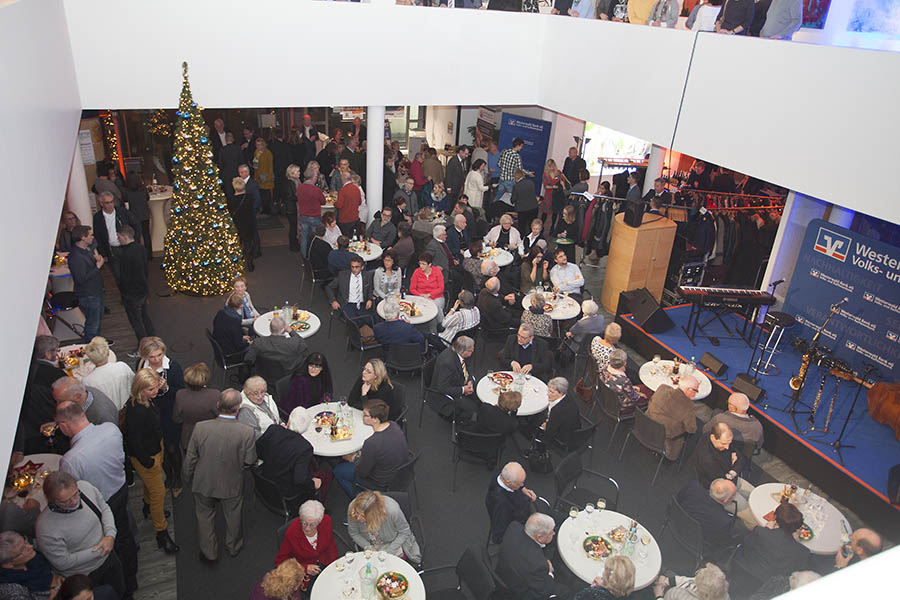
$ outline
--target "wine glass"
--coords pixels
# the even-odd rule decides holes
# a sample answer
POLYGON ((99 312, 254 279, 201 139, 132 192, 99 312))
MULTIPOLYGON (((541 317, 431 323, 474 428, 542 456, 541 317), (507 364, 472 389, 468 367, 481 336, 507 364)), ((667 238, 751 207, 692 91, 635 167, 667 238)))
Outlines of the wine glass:
POLYGON ((588 520, 590 520, 595 510, 594 504, 588 502, 585 506, 585 512, 588 518, 588 520))
POLYGON ((379 551, 376 555, 377 558, 379 562, 383 563, 387 560, 387 556, 386 552, 382 551, 379 551))
POLYGON ((659 354, 655 354, 653 357, 652 362, 656 365, 658 365, 659 364, 661 360, 661 356, 659 354))
POLYGON ((602 497, 599 497, 596 503, 596 507, 598 511, 598 514, 604 510, 606 509, 607 503, 606 499, 602 497))
POLYGON ((348 566, 348 567, 352 565, 356 557, 354 552, 350 551, 348 551, 345 555, 345 559, 348 566))
POLYGON ((576 519, 579 513, 577 506, 573 505, 572 505, 569 510, 569 517, 572 519, 576 519))

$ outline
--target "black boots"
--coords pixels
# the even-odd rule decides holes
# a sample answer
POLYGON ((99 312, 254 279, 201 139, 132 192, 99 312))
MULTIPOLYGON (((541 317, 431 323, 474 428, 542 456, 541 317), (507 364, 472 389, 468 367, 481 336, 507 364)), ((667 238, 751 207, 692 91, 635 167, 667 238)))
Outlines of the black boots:
POLYGON ((179 551, 179 547, 175 543, 170 536, 167 530, 157 532, 156 539, 158 547, 168 554, 173 554, 179 551))

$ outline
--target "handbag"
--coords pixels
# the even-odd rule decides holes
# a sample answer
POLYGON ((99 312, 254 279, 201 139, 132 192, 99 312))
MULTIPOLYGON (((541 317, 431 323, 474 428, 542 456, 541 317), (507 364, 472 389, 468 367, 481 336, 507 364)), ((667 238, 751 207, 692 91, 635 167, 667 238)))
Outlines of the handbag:
POLYGON ((553 466, 548 447, 540 437, 536 434, 530 447, 527 452, 530 470, 535 473, 548 474, 553 471, 553 466))

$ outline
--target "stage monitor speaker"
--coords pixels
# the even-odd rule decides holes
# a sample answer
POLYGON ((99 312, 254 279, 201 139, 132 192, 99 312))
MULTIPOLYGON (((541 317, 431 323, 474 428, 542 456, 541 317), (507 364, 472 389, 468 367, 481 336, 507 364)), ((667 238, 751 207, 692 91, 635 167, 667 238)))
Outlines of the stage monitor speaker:
POLYGON ((720 376, 728 370, 728 366, 715 356, 708 352, 705 352, 702 356, 699 362, 704 367, 716 376, 720 376))
POLYGON ((645 207, 643 201, 630 200, 626 202, 624 221, 626 225, 637 228, 641 226, 645 207))
POLYGON ((674 327, 674 323, 646 288, 622 292, 620 296, 619 307, 619 314, 626 312, 632 313, 635 321, 646 331, 650 333, 659 333, 664 332, 674 327))
POLYGON ((746 394, 751 402, 756 403, 765 393, 763 389, 757 386, 749 379, 749 375, 742 373, 737 375, 732 386, 736 391, 746 394))

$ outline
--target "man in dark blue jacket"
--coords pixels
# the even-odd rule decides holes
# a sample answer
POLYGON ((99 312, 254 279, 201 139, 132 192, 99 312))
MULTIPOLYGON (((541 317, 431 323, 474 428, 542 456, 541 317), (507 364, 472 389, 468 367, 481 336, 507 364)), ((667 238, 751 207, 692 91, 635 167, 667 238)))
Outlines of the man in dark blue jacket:
POLYGON ((385 321, 379 323, 374 326, 374 333, 377 340, 382 345, 419 343, 422 353, 426 351, 425 336, 411 324, 399 319, 400 313, 399 305, 393 301, 385 302, 384 311, 385 321))

